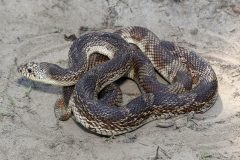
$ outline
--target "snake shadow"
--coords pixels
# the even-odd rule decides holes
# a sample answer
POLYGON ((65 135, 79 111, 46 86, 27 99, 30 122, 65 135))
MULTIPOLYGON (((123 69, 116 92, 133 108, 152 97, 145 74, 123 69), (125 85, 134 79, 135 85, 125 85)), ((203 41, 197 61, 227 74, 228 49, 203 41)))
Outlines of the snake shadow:
POLYGON ((62 88, 58 86, 54 86, 49 84, 39 83, 41 82, 35 82, 24 77, 20 77, 22 78, 17 79, 17 84, 25 87, 26 88, 31 88, 32 90, 36 90, 42 92, 54 94, 61 94, 62 92, 62 88))
POLYGON ((200 113, 197 115, 204 115, 202 116, 209 118, 207 117, 211 118, 214 118, 220 115, 223 111, 223 106, 224 108, 222 101, 222 100, 219 94, 218 93, 218 97, 215 103, 209 110, 202 114, 200 113))

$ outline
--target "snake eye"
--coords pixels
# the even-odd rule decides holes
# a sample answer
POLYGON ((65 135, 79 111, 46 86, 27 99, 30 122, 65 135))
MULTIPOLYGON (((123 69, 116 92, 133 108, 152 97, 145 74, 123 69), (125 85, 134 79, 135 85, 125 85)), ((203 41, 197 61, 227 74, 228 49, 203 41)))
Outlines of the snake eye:
POLYGON ((28 74, 29 73, 32 73, 32 69, 27 69, 28 74))

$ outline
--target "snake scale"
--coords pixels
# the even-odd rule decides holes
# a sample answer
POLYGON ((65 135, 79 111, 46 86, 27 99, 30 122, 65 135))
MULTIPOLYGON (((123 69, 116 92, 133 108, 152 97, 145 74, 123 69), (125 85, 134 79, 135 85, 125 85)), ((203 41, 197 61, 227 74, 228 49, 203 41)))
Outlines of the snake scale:
MULTIPOLYGON (((55 112, 58 118, 64 120, 68 119, 72 112, 76 121, 91 131, 98 134, 110 136, 122 134, 133 130, 153 120, 160 118, 167 118, 182 114, 188 113, 193 111, 199 113, 207 111, 216 102, 218 84, 216 75, 213 69, 207 61, 196 53, 175 45, 174 43, 160 40, 155 34, 146 28, 136 26, 120 29, 114 32, 93 32, 87 33, 74 40, 69 52, 69 68, 65 69, 53 64, 45 62, 36 63, 32 62, 19 66, 18 71, 24 76, 32 80, 56 85, 65 86, 66 91, 65 98, 61 100, 57 103, 55 112), (100 100, 98 95, 104 89, 123 76, 133 79, 137 84, 142 94, 134 99, 124 106, 116 107, 116 102, 105 102, 105 100, 100 100), (157 80, 156 71, 169 83, 167 84, 161 83, 157 80)), ((116 99, 109 97, 113 96, 114 89, 109 88, 106 92, 105 99, 116 99)))

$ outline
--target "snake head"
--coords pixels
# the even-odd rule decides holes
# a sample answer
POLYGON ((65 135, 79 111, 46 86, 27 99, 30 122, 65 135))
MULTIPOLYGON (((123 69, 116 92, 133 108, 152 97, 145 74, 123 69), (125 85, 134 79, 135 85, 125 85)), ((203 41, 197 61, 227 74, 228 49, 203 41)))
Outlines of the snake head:
POLYGON ((45 83, 47 82, 47 78, 48 68, 49 64, 45 62, 38 63, 34 62, 30 62, 19 66, 17 69, 18 72, 23 76, 31 80, 32 80, 45 83))

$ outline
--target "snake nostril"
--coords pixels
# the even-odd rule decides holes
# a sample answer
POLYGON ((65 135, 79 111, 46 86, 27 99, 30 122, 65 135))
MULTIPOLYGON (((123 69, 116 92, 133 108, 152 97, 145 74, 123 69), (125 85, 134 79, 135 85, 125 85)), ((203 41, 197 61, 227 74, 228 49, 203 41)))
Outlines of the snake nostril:
POLYGON ((23 71, 22 70, 19 66, 17 69, 17 70, 19 73, 23 71))

